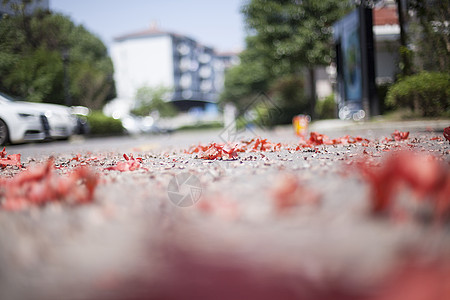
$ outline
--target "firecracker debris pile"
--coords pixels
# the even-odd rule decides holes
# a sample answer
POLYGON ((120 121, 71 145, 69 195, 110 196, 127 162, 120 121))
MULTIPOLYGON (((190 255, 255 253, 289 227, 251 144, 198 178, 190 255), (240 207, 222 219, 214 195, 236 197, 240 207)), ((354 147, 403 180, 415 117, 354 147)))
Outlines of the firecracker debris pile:
MULTIPOLYGON (((76 153, 39 160, 21 161, 20 153, 8 154, 4 148, 0 155, 0 299, 301 299, 415 299, 450 299, 450 251, 450 160, 449 129, 442 135, 393 131, 391 136, 372 140, 358 136, 345 136, 332 139, 315 131, 293 144, 285 144, 263 138, 255 138, 234 143, 211 143, 165 153, 76 153), (167 186, 174 176, 187 172, 196 176, 201 184, 195 191, 202 197, 194 206, 180 208, 168 200, 167 186)), ((180 194, 191 192, 180 186, 180 194)))

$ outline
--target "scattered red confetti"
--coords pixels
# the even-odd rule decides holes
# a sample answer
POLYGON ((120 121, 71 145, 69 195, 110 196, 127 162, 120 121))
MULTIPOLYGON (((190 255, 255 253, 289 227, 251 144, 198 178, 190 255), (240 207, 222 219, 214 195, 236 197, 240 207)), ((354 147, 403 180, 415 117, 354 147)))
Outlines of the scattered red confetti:
POLYGON ((206 146, 199 145, 193 147, 186 152, 190 154, 197 153, 196 158, 208 160, 214 160, 218 159, 227 160, 234 160, 238 158, 238 156, 235 147, 231 147, 230 145, 227 145, 215 143, 210 144, 206 146))
POLYGON ((310 148, 315 146, 324 145, 353 144, 358 143, 362 143, 364 142, 366 146, 370 143, 370 140, 360 137, 361 136, 353 137, 346 135, 346 136, 334 139, 331 139, 326 135, 315 132, 311 132, 308 140, 301 139, 299 146, 297 146, 296 150, 299 150, 303 148, 310 148))
POLYGON ((409 135, 409 132, 403 132, 396 130, 390 135, 392 136, 392 140, 390 141, 400 141, 408 139, 409 135))
POLYGON ((435 140, 439 141, 443 141, 444 140, 440 137, 433 137, 431 138, 430 139, 430 140, 435 141, 435 140))
POLYGON ((328 140, 328 138, 326 135, 320 134, 316 132, 312 132, 311 131, 310 136, 308 143, 312 145, 320 145, 324 144, 324 140, 328 140))
MULTIPOLYGON (((394 202, 396 194, 405 186, 410 189, 419 201, 430 201, 434 207, 434 217, 438 220, 449 217, 450 209, 450 173, 434 156, 416 153, 409 151, 402 151, 388 157, 378 169, 363 162, 359 162, 360 170, 370 185, 372 190, 371 205, 371 209, 372 213, 377 214, 384 213, 393 214, 397 213, 394 202)), ((401 214, 408 214, 406 211, 401 214)))
POLYGON ((4 168, 7 166, 16 166, 20 168, 22 167, 21 162, 21 156, 22 155, 18 154, 7 155, 7 153, 4 146, 4 148, 0 153, 0 168, 4 168))
POLYGON ((76 161, 82 163, 86 163, 94 161, 98 161, 99 159, 99 157, 95 156, 85 157, 83 158, 81 154, 78 154, 69 160, 74 161, 76 161))
POLYGON ((105 168, 105 170, 113 170, 122 172, 129 171, 133 171, 141 168, 147 170, 146 168, 142 168, 143 159, 139 157, 136 158, 135 159, 131 153, 130 156, 123 154, 124 159, 126 160, 125 162, 121 161, 116 164, 115 166, 110 166, 112 167, 105 168))
POLYGON ((77 161, 77 162, 81 160, 81 154, 76 154, 76 156, 75 156, 70 160, 76 161, 77 161))
POLYGON ((248 141, 242 141, 236 145, 236 151, 239 152, 256 152, 258 151, 263 152, 268 151, 272 152, 281 150, 282 145, 280 144, 282 143, 273 143, 269 141, 266 139, 259 138, 255 138, 248 141))
POLYGON ((255 138, 248 141, 242 141, 233 146, 229 144, 217 143, 212 143, 206 146, 200 145, 194 146, 184 152, 190 154, 198 153, 197 158, 211 160, 219 159, 228 160, 233 160, 239 158, 237 153, 242 152, 263 152, 268 151, 272 152, 276 151, 280 151, 282 146, 281 143, 273 143, 265 139, 255 138))
POLYGON ((443 132, 444 137, 450 142, 450 127, 446 127, 443 132))
POLYGON ((273 189, 273 196, 275 209, 277 213, 283 213, 288 211, 294 207, 302 205, 315 205, 319 204, 320 198, 320 194, 314 190, 306 187, 293 175, 287 175, 280 179, 277 186, 273 189))
POLYGON ((92 203, 95 190, 98 183, 98 179, 96 174, 86 167, 79 167, 67 176, 61 176, 55 171, 53 159, 50 159, 44 164, 25 171, 10 179, 0 179, 0 208, 7 210, 21 210, 33 206, 42 206, 50 202, 62 202, 72 204, 92 203))

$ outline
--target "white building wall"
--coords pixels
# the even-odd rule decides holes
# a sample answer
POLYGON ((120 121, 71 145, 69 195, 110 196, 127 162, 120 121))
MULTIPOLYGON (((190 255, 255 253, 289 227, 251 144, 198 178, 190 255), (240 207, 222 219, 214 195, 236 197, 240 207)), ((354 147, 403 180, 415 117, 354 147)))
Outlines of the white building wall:
POLYGON ((173 87, 174 83, 173 64, 173 52, 172 39, 170 35, 164 35, 144 38, 129 39, 122 41, 116 41, 111 47, 111 56, 114 66, 115 73, 114 76, 118 98, 129 99, 133 99, 138 89, 144 86, 159 87, 157 86, 173 87))
POLYGON ((315 68, 316 74, 315 73, 316 79, 316 91, 318 100, 321 100, 325 98, 333 93, 332 85, 330 81, 330 76, 326 71, 326 67, 317 67, 315 68))
POLYGON ((390 82, 394 82, 395 76, 398 71, 397 67, 399 58, 398 55, 398 51, 395 52, 386 50, 380 50, 382 51, 377 51, 376 56, 376 77, 377 83, 390 82))

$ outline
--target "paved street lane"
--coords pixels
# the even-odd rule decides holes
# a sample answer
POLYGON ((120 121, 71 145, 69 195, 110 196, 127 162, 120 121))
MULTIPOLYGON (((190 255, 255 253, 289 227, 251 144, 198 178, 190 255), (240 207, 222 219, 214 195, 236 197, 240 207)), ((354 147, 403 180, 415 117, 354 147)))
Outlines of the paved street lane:
POLYGON ((329 121, 311 125, 310 131, 319 131, 301 140, 288 126, 265 131, 255 129, 236 135, 232 145, 223 145, 223 130, 177 132, 171 135, 78 139, 59 142, 8 146, 0 162, 0 299, 225 299, 410 300, 398 296, 410 291, 410 287, 418 287, 426 299, 449 299, 448 280, 450 272, 450 145, 441 132, 447 122, 399 123, 374 125, 329 121), (18 157, 13 154, 21 154, 23 168, 15 163, 18 157))

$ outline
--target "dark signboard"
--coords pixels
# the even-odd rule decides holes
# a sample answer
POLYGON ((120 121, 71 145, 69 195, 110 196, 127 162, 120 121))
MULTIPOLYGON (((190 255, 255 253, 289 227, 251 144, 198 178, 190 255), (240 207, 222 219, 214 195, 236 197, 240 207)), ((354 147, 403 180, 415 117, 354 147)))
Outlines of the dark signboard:
POLYGON ((378 114, 377 104, 377 100, 375 92, 375 78, 372 23, 372 10, 364 7, 359 7, 334 24, 333 28, 334 34, 334 40, 336 51, 337 77, 337 94, 339 109, 339 117, 342 119, 350 119, 359 120, 369 116, 378 114))

